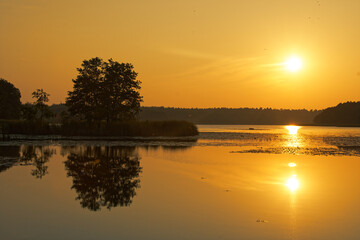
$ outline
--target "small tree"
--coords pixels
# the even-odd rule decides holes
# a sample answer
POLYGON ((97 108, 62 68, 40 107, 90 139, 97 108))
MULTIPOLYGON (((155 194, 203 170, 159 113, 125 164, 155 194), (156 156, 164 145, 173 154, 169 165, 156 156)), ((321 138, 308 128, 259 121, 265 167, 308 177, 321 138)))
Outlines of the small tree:
POLYGON ((0 78, 0 119, 18 119, 20 116, 21 104, 20 100, 21 96, 19 89, 16 88, 13 84, 9 82, 4 79, 0 78))
POLYGON ((32 98, 36 99, 35 103, 34 104, 36 110, 39 115, 39 119, 42 121, 44 118, 48 118, 52 116, 52 113, 49 107, 46 103, 49 102, 49 98, 50 94, 46 93, 43 89, 35 89, 37 90, 32 93, 32 98))
POLYGON ((68 97, 65 102, 69 108, 70 113, 81 117, 89 122, 99 122, 106 119, 106 122, 127 120, 135 118, 140 109, 140 103, 142 99, 139 92, 141 82, 136 79, 137 74, 133 69, 133 65, 129 63, 120 63, 109 59, 107 62, 97 57, 89 60, 84 60, 81 68, 76 69, 79 73, 76 79, 73 80, 74 84, 74 90, 68 92, 68 97))

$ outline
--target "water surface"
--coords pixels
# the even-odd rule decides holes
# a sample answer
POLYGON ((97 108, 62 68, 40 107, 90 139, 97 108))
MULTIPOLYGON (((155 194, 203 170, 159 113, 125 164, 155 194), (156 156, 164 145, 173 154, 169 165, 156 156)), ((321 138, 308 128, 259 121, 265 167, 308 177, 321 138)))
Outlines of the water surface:
POLYGON ((302 127, 295 130, 280 126, 225 126, 201 125, 199 137, 110 140, 36 140, 0 142, 0 229, 1 239, 359 239, 360 231, 357 227, 360 223, 360 190, 358 186, 360 165, 360 128, 302 127))

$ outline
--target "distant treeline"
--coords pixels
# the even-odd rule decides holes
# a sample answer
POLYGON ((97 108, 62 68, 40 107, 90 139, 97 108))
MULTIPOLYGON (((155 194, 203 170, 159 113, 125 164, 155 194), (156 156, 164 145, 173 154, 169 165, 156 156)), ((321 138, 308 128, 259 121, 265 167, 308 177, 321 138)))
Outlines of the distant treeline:
POLYGON ((344 102, 346 103, 341 103, 334 107, 330 107, 323 110, 320 114, 315 117, 314 121, 316 124, 325 125, 348 126, 360 126, 360 102, 344 102))
MULTIPOLYGON (((268 124, 288 124, 311 125, 351 126, 360 126, 360 102, 346 102, 341 103, 334 107, 330 107, 323 110, 310 110, 300 109, 296 110, 263 108, 179 108, 157 107, 141 107, 139 115, 139 120, 159 121, 170 120, 188 121, 197 124, 268 124)), ((62 104, 57 104, 50 107, 54 115, 55 119, 61 117, 61 113, 66 110, 66 106, 62 104)))
MULTIPOLYGON (((170 120, 187 121, 197 124, 266 124, 313 124, 314 117, 322 111, 316 110, 307 110, 303 109, 295 110, 282 109, 260 108, 181 108, 159 107, 141 107, 138 118, 139 120, 160 121, 170 120)), ((50 107, 55 117, 61 118, 61 113, 67 109, 64 104, 55 104, 50 107)))
POLYGON ((197 124, 253 124, 270 124, 268 125, 277 124, 312 124, 314 117, 321 112, 317 110, 309 110, 301 109, 297 110, 262 108, 176 108, 154 107, 142 107, 140 113, 139 118, 142 120, 183 120, 193 122, 197 124))

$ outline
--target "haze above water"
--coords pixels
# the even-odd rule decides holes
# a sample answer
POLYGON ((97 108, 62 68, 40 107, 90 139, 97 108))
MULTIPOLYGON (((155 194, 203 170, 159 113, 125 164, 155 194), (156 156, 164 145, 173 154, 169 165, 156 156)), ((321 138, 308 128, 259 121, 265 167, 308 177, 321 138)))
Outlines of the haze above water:
POLYGON ((261 126, 223 126, 203 125, 198 127, 201 132, 198 138, 143 138, 106 141, 72 140, 51 141, 39 140, 0 142, 0 232, 1 239, 356 239, 360 237, 358 227, 360 223, 360 189, 355 186, 360 180, 358 172, 360 165, 360 128, 261 126))

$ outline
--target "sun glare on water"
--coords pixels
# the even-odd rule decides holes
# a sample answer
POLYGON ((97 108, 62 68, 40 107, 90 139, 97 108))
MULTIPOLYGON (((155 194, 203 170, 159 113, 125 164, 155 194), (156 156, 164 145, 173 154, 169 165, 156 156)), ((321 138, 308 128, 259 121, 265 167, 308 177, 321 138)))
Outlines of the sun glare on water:
POLYGON ((288 130, 289 134, 293 134, 291 135, 296 134, 297 134, 297 133, 300 128, 300 126, 290 126, 292 125, 284 127, 288 130))
POLYGON ((296 179, 296 175, 292 175, 287 181, 286 185, 292 192, 297 190, 299 187, 299 182, 297 178, 296 179))
POLYGON ((287 59, 284 63, 286 70, 290 71, 291 72, 296 72, 300 70, 301 70, 302 66, 303 66, 303 62, 302 62, 301 58, 300 58, 296 56, 291 56, 291 57, 287 59))
POLYGON ((292 162, 291 162, 287 164, 289 165, 288 166, 292 168, 292 167, 296 167, 297 166, 296 163, 292 162))

